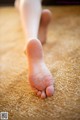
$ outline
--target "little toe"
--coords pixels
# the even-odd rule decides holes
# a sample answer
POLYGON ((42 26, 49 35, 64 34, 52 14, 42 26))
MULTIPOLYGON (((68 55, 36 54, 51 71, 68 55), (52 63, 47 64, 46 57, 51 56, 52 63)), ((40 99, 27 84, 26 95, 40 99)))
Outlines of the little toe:
POLYGON ((41 96, 42 99, 46 98, 46 94, 45 91, 42 91, 41 96))
POLYGON ((38 91, 37 94, 38 97, 41 96, 41 91, 38 91))
POLYGON ((54 88, 52 84, 50 87, 49 85, 46 89, 46 94, 48 97, 52 96, 54 92, 54 88))

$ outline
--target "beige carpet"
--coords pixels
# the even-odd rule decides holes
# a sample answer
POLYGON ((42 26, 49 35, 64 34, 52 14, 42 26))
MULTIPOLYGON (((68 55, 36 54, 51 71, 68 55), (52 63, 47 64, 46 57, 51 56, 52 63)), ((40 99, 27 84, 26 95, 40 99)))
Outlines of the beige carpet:
POLYGON ((36 97, 30 87, 29 83, 27 79, 27 75, 28 71, 27 66, 27 60, 23 52, 23 48, 25 43, 24 40, 24 34, 22 29, 20 20, 18 12, 12 7, 0 7, 0 112, 6 111, 9 112, 9 120, 80 120, 80 6, 69 6, 61 7, 57 6, 59 7, 49 7, 53 13, 53 17, 52 22, 49 28, 48 37, 47 43, 43 46, 45 56, 44 54, 45 61, 48 67, 52 73, 55 79, 55 92, 53 97, 48 98, 44 100, 40 100, 42 99, 36 97))

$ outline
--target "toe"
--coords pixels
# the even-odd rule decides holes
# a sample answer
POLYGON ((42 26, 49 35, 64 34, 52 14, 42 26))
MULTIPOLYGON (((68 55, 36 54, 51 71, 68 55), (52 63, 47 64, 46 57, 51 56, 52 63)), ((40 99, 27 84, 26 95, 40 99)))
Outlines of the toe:
POLYGON ((49 85, 46 89, 46 94, 48 97, 52 96, 54 92, 54 88, 52 84, 50 87, 49 85))
POLYGON ((42 91, 41 96, 42 99, 46 98, 46 94, 45 91, 42 91))
POLYGON ((37 94, 37 96, 41 96, 41 91, 38 91, 37 94))

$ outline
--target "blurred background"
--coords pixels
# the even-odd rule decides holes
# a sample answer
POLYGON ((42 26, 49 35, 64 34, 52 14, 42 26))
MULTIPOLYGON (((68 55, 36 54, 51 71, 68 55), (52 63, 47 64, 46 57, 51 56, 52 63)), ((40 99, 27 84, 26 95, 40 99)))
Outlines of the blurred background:
MULTIPOLYGON (((43 3, 41 4, 46 5, 80 5, 80 0, 43 0, 43 3)), ((15 0, 0 0, 0 5, 13 5, 15 0)))

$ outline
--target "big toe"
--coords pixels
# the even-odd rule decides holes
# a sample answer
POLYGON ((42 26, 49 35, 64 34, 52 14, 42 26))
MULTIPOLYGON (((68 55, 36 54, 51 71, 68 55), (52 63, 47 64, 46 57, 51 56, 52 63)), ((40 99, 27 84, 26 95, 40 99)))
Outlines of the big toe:
POLYGON ((52 84, 50 87, 49 85, 46 89, 46 94, 48 97, 52 96, 54 92, 54 88, 52 84))

